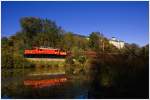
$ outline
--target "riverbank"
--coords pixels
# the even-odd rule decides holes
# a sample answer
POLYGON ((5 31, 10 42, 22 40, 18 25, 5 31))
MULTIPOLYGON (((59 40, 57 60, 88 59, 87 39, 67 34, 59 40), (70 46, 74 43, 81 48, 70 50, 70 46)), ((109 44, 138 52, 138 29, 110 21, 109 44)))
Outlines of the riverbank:
POLYGON ((38 61, 54 61, 57 62, 55 61, 61 62, 65 62, 65 58, 27 58, 25 59, 31 62, 38 61))

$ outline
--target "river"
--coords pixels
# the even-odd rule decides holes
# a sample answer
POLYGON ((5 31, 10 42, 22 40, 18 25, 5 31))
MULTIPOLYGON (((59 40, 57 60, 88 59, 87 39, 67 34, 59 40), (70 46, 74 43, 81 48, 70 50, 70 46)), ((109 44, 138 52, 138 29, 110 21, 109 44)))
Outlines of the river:
POLYGON ((56 72, 51 70, 47 68, 30 68, 26 69, 2 69, 1 80, 1 91, 2 91, 1 95, 2 97, 0 98, 11 99, 53 99, 55 98, 60 99, 62 98, 67 99, 84 99, 88 98, 88 83, 87 79, 85 75, 75 76, 74 77, 66 75, 64 72, 60 72, 58 71, 56 72))

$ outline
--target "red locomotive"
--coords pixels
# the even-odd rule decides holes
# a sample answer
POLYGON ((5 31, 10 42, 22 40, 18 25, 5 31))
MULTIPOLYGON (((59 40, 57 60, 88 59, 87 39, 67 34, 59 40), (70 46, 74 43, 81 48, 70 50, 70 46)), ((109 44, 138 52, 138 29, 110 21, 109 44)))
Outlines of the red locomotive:
POLYGON ((34 47, 33 49, 29 50, 25 50, 24 52, 24 56, 30 58, 49 58, 62 57, 66 57, 67 53, 66 52, 59 49, 47 48, 42 48, 34 47))

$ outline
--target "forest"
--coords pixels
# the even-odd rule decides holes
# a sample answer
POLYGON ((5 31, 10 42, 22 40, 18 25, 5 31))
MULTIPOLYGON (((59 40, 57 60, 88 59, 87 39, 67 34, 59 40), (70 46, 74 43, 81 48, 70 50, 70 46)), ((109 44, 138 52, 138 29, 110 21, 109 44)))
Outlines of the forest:
POLYGON ((109 43, 109 39, 100 32, 92 32, 87 36, 82 36, 72 32, 67 32, 59 26, 53 21, 48 19, 44 19, 33 17, 22 17, 20 21, 21 30, 17 32, 13 35, 9 37, 1 37, 1 69, 6 69, 33 68, 37 66, 24 58, 23 53, 25 49, 31 49, 33 46, 40 47, 40 46, 47 47, 59 48, 68 52, 72 52, 72 56, 66 57, 65 65, 65 70, 68 75, 77 75, 81 74, 88 75, 90 79, 89 96, 88 98, 148 98, 149 92, 148 90, 149 86, 149 44, 142 47, 138 45, 133 43, 134 44, 125 43, 125 47, 121 49, 116 48, 116 47, 109 43), (96 58, 91 58, 83 54, 84 50, 89 52, 93 51, 96 52, 96 58))

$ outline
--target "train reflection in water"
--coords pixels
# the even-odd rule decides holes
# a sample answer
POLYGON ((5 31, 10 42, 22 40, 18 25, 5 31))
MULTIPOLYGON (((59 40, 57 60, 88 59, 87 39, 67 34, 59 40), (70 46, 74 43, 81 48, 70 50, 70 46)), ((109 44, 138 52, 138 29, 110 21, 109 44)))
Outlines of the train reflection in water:
POLYGON ((40 88, 52 86, 60 85, 66 82, 67 82, 68 79, 65 77, 56 77, 58 78, 48 79, 28 79, 24 80, 24 85, 27 86, 31 86, 33 88, 40 88))

